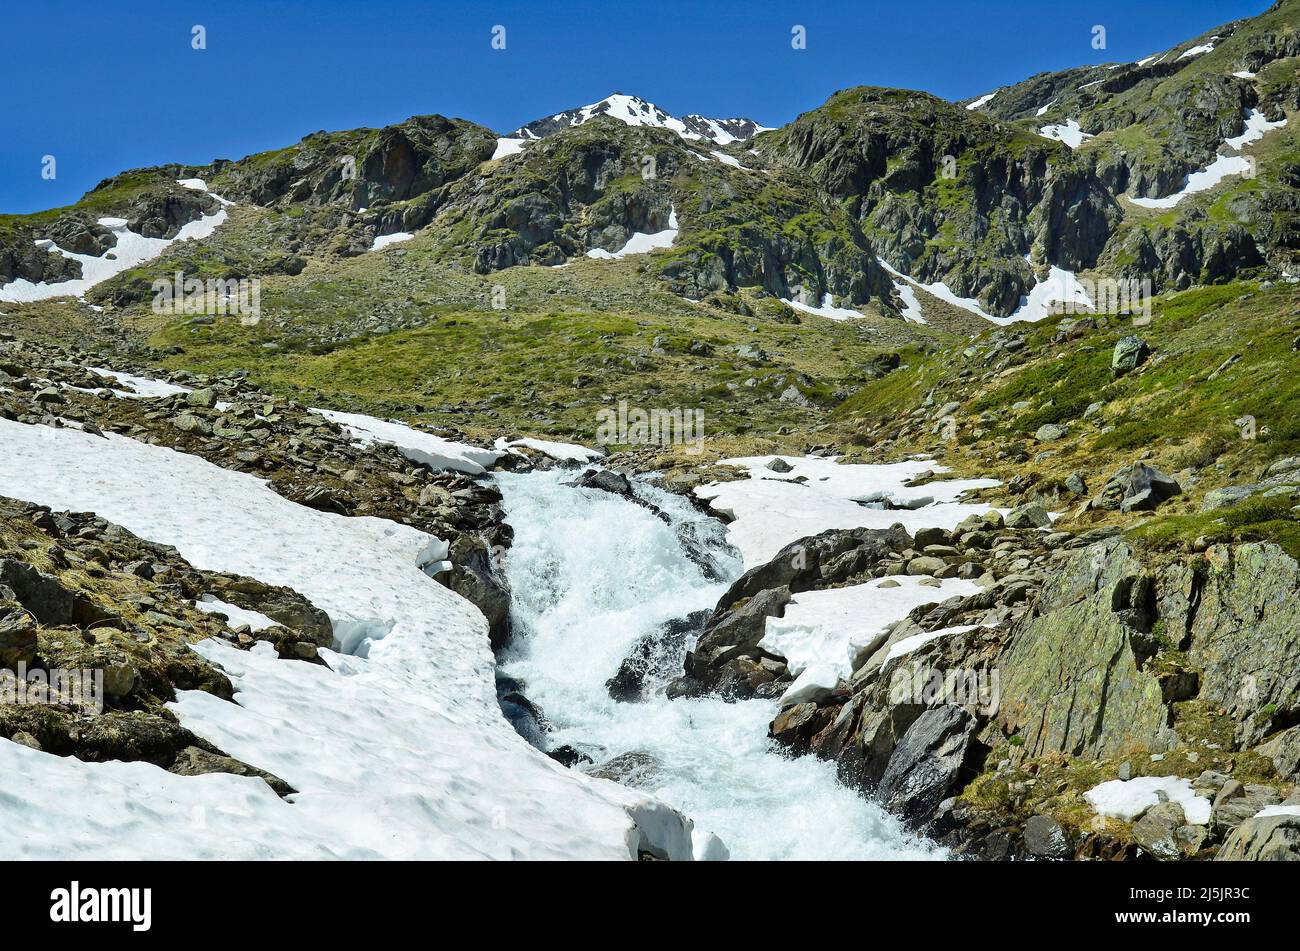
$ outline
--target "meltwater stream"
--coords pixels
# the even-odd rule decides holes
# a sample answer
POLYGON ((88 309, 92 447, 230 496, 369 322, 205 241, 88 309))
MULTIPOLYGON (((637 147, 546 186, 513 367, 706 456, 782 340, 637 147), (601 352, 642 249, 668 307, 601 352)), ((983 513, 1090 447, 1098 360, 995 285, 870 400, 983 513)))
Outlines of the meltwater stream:
POLYGON ((653 765, 639 773, 638 785, 690 815, 697 827, 717 834, 737 859, 942 859, 941 849, 906 832, 896 819, 838 782, 833 765, 813 757, 783 757, 767 739, 767 728, 777 709, 771 700, 728 702, 713 698, 667 700, 662 689, 667 678, 681 672, 681 648, 643 703, 617 703, 604 686, 641 637, 656 633, 664 623, 714 605, 740 571, 740 561, 726 545, 718 525, 672 494, 638 483, 636 492, 672 516, 671 526, 647 509, 603 491, 566 486, 578 473, 562 470, 524 474, 499 473, 508 520, 516 532, 506 568, 513 591, 514 639, 502 671, 524 682, 527 696, 541 708, 552 725, 551 745, 571 745, 591 756, 597 766, 624 752, 646 754, 653 765), (674 528, 693 532, 705 542, 728 581, 710 581, 686 552, 674 528))

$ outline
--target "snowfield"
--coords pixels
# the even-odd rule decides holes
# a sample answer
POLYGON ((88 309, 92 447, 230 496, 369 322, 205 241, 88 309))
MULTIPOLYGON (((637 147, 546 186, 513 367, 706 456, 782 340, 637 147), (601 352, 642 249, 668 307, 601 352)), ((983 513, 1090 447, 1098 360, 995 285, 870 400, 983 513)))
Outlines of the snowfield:
MULTIPOLYGON (((1205 168, 1188 175, 1183 188, 1167 196, 1156 198, 1137 197, 1129 200, 1140 207, 1164 209, 1174 207, 1191 195, 1211 189, 1230 176, 1254 173, 1254 164, 1250 158, 1240 155, 1220 155, 1205 168)), ((1288 120, 1269 121, 1259 110, 1250 109, 1244 118, 1243 131, 1240 135, 1225 139, 1225 144, 1233 150, 1239 152, 1247 145, 1257 141, 1268 132, 1285 126, 1288 120)))
MULTIPOLYGON (((92 511, 148 539, 170 544, 199 568, 236 572, 297 589, 330 615, 341 652, 322 651, 330 667, 278 659, 268 645, 246 652, 212 639, 195 649, 227 672, 237 689, 235 704, 201 692, 183 692, 173 707, 184 725, 234 756, 280 776, 299 791, 286 803, 259 779, 220 774, 182 778, 145 763, 84 763, 0 741, 0 814, 9 833, 0 843, 5 858, 633 858, 645 846, 674 858, 691 858, 694 845, 690 820, 652 797, 567 770, 528 745, 504 720, 497 705, 486 622, 478 610, 424 573, 444 567, 447 546, 433 536, 382 519, 329 515, 287 501, 256 478, 209 464, 201 458, 115 436, 101 438, 70 430, 0 421, 0 493, 61 509, 92 511)), ((718 851, 712 841, 699 843, 701 852, 718 851)))
POLYGON ((362 414, 320 409, 312 409, 318 414, 348 430, 362 446, 377 442, 396 446, 404 456, 412 461, 438 469, 449 469, 472 475, 482 474, 503 455, 503 451, 490 450, 447 439, 401 424, 362 414))

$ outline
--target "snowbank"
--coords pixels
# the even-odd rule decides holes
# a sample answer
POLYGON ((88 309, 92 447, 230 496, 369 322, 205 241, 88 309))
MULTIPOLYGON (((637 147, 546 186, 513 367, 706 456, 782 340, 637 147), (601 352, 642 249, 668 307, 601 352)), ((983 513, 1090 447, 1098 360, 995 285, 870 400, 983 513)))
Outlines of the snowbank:
POLYGON ((412 461, 436 469, 449 469, 472 475, 480 475, 503 455, 503 451, 490 450, 443 438, 396 422, 379 419, 368 415, 313 408, 313 411, 343 427, 365 445, 377 442, 396 446, 403 455, 412 461))
POLYGON ((829 529, 862 527, 883 529, 900 522, 909 532, 922 527, 952 528, 970 514, 985 514, 991 507, 981 503, 956 503, 956 499, 965 491, 998 485, 997 479, 938 480, 912 489, 903 484, 925 471, 945 472, 944 466, 917 460, 885 465, 838 464, 833 458, 782 456, 792 471, 780 474, 765 468, 775 456, 758 456, 722 460, 723 465, 734 465, 746 469, 750 478, 696 487, 696 496, 708 500, 714 510, 734 517, 727 529, 728 541, 740 550, 746 569, 767 563, 786 545, 829 529), (868 500, 882 494, 898 504, 933 499, 932 503, 914 510, 871 508, 854 500, 868 500), (803 475, 806 484, 793 481, 803 475))
MULTIPOLYGON (((20 278, 0 287, 0 302, 30 302, 65 296, 80 296, 99 283, 156 257, 173 244, 181 241, 200 240, 211 235, 228 217, 224 207, 210 215, 206 215, 184 225, 173 238, 148 238, 129 230, 125 219, 107 217, 98 219, 98 223, 116 235, 116 245, 103 256, 94 256, 66 251, 49 240, 38 240, 36 244, 82 264, 82 278, 53 283, 36 283, 20 278)), ((192 179, 186 187, 193 187, 202 180, 192 179)), ((231 203, 218 198, 224 206, 231 203)))
MULTIPOLYGON (((1239 155, 1220 155, 1204 169, 1188 175, 1183 188, 1173 194, 1158 198, 1137 197, 1129 199, 1133 204, 1148 208, 1169 208, 1177 205, 1188 196, 1211 189, 1230 176, 1252 173, 1254 164, 1249 158, 1239 155)), ((1258 110, 1250 109, 1245 117, 1242 135, 1225 139, 1226 146, 1238 152, 1245 146, 1258 140, 1268 132, 1285 126, 1288 120, 1284 118, 1275 122, 1268 121, 1258 110)))
POLYGON ((559 461, 593 462, 604 457, 604 453, 600 450, 573 444, 543 440, 527 437, 508 440, 504 437, 499 437, 494 444, 495 448, 503 453, 520 446, 533 449, 559 461))
MULTIPOLYGON (((829 672, 830 682, 820 684, 830 690, 839 678, 848 677, 852 672, 852 661, 859 651, 881 636, 890 625, 904 618, 917 606, 944 601, 950 597, 977 594, 981 589, 973 581, 954 579, 942 580, 938 587, 923 585, 920 577, 898 576, 891 579, 897 586, 880 587, 880 581, 845 587, 797 593, 787 606, 783 617, 769 617, 759 646, 786 659, 791 673, 798 675, 811 668, 821 668, 829 672)), ((889 656, 893 657, 921 645, 921 640, 899 650, 910 638, 893 645, 889 656)), ((917 636, 930 639, 952 630, 917 636)), ((798 679, 787 695, 800 685, 798 679)), ((787 697, 782 698, 781 703, 794 702, 787 697)))
POLYGON ((1039 130, 1039 134, 1046 138, 1062 142, 1072 149, 1077 149, 1086 138, 1092 138, 1092 134, 1083 132, 1078 121, 1074 119, 1067 119, 1064 124, 1046 125, 1039 130))
POLYGON ((848 308, 836 307, 832 295, 828 293, 823 296, 820 306, 815 307, 794 299, 782 299, 784 303, 800 311, 838 321, 857 319, 865 317, 861 312, 848 308))
POLYGON ((656 250, 670 248, 674 243, 679 232, 678 220, 674 209, 670 213, 668 228, 662 231, 650 234, 636 232, 620 250, 613 252, 597 248, 586 251, 586 257, 598 259, 620 259, 629 255, 646 253, 656 250))
POLYGON ((501 137, 497 139, 496 147, 491 160, 498 160, 513 155, 521 153, 526 145, 530 140, 522 138, 501 137))
POLYGON ((202 596, 193 606, 202 612, 226 615, 229 627, 236 627, 246 625, 253 631, 263 630, 279 625, 277 621, 259 612, 243 608, 223 601, 210 594, 202 596))
POLYGON ((369 250, 372 251, 380 250, 393 244, 404 242, 410 240, 415 236, 411 233, 403 232, 397 232, 385 235, 380 235, 375 237, 369 250))

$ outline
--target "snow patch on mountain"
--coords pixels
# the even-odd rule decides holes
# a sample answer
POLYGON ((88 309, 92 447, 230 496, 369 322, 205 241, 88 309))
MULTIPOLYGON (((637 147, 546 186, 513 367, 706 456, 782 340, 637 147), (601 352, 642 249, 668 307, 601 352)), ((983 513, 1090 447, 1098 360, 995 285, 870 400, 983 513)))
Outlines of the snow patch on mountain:
POLYGON ((1062 142, 1072 149, 1078 149, 1085 139, 1093 137, 1092 134, 1083 132, 1078 121, 1074 119, 1067 119, 1064 124, 1046 125, 1039 130, 1039 134, 1046 138, 1062 142))
MULTIPOLYGON (((1211 189, 1227 178, 1234 175, 1250 174, 1254 169, 1253 159, 1240 155, 1219 155, 1209 166, 1187 176, 1183 188, 1167 196, 1156 198, 1139 197, 1129 199, 1132 203, 1141 207, 1162 209, 1174 207, 1188 196, 1211 189)), ((1251 109, 1245 115, 1242 134, 1225 140, 1225 145, 1238 152, 1247 145, 1259 140, 1268 132, 1286 126, 1288 119, 1270 121, 1257 110, 1251 109)))
MULTIPOLYGON (((116 244, 101 257, 65 251, 49 239, 38 239, 35 245, 55 252, 66 258, 80 262, 83 271, 80 279, 52 283, 44 282, 36 283, 20 278, 0 287, 0 302, 32 302, 66 296, 80 296, 93 287, 121 273, 157 257, 173 244, 184 241, 200 240, 209 236, 227 219, 227 212, 223 206, 212 214, 203 216, 182 226, 174 238, 149 238, 131 231, 125 219, 112 217, 98 218, 98 224, 110 230, 116 237, 116 244)), ((206 185, 200 189, 192 184, 184 186, 206 191, 206 185)), ((199 183, 198 178, 182 182, 199 183)), ((230 203, 218 198, 224 206, 230 203)))
POLYGON ((671 248, 680 232, 675 209, 670 212, 668 228, 659 232, 649 234, 637 232, 633 234, 622 248, 613 252, 598 248, 589 249, 586 253, 588 258, 609 260, 620 259, 629 255, 646 253, 656 250, 671 248))
POLYGON ((863 318, 866 316, 859 311, 848 308, 835 306, 833 296, 827 292, 823 297, 820 305, 816 306, 807 304, 797 299, 782 299, 784 303, 797 310, 839 321, 863 318))
POLYGON ((390 245, 407 241, 414 237, 413 233, 401 232, 396 232, 385 235, 380 235, 375 237, 369 250, 373 251, 380 250, 390 245))
POLYGON ((952 528, 970 514, 985 514, 991 507, 983 503, 956 503, 965 491, 999 485, 998 480, 978 479, 933 481, 916 488, 905 484, 926 470, 941 473, 949 470, 930 461, 913 460, 892 464, 840 464, 834 457, 779 457, 792 468, 781 474, 766 468, 776 456, 726 458, 718 464, 742 468, 750 478, 697 487, 694 494, 708 501, 713 510, 732 517, 727 528, 727 539, 741 553, 746 570, 768 562, 787 544, 834 528, 887 528, 899 522, 909 531, 924 527, 952 528), (867 507, 864 500, 886 498, 901 506, 911 504, 918 508, 883 509, 867 507))

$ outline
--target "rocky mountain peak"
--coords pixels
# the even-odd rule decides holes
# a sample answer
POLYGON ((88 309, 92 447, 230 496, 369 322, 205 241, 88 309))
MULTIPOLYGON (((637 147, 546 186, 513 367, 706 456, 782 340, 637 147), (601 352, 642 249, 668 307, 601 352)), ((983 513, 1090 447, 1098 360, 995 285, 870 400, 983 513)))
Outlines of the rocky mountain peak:
POLYGON ((680 118, 673 116, 651 103, 638 97, 617 92, 597 102, 560 112, 531 122, 510 134, 512 138, 538 139, 587 122, 598 116, 605 115, 632 126, 646 126, 666 128, 689 140, 708 140, 720 145, 747 140, 766 128, 747 118, 726 118, 718 119, 692 114, 680 118))

